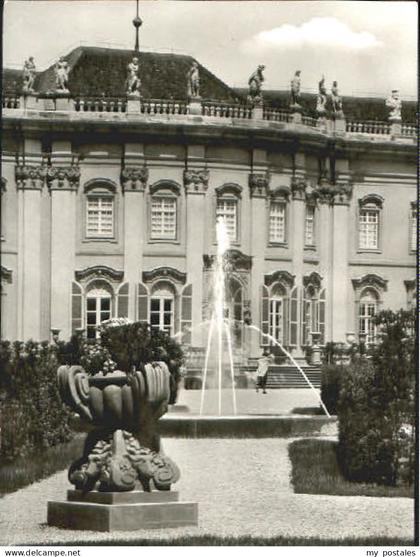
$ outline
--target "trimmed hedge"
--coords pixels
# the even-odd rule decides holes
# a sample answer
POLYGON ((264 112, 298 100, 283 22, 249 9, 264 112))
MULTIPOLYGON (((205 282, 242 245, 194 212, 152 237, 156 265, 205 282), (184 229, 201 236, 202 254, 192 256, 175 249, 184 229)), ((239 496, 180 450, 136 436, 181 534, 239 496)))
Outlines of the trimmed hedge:
POLYGON ((415 397, 415 356, 414 331, 415 319, 414 312, 400 311, 396 313, 391 311, 381 312, 376 319, 381 338, 379 343, 372 351, 370 360, 363 358, 355 361, 345 369, 342 378, 338 409, 339 425, 339 439, 338 456, 343 473, 348 479, 388 485, 413 484, 415 476, 415 448, 416 426, 415 397))
POLYGON ((343 372, 343 365, 328 364, 324 364, 321 370, 321 398, 328 410, 330 414, 337 414, 339 396, 341 383, 341 379, 343 372))
POLYGON ((29 341, 25 343, 18 342, 0 341, 0 391, 1 403, 0 412, 1 434, 0 455, 6 459, 11 459, 21 456, 25 456, 35 450, 50 447, 69 440, 73 435, 69 426, 70 413, 62 403, 59 395, 56 378, 57 368, 59 364, 55 347, 50 345, 46 342, 40 342, 29 341))

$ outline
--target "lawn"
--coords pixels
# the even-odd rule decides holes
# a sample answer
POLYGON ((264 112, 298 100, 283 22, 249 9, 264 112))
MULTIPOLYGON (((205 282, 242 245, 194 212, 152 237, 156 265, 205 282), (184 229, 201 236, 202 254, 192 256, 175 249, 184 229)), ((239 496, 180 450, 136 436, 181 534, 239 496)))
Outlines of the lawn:
POLYGON ((292 465, 291 480, 295 493, 352 496, 397 497, 414 497, 414 488, 406 486, 393 487, 380 485, 351 482, 344 478, 339 467, 336 454, 337 442, 323 439, 301 439, 289 444, 289 457, 292 465))
POLYGON ((63 470, 69 466, 71 462, 82 456, 85 435, 79 434, 74 437, 69 443, 61 444, 45 449, 39 450, 23 457, 19 457, 9 462, 5 461, 0 464, 0 497, 29 485, 42 479, 47 478, 56 472, 63 470))

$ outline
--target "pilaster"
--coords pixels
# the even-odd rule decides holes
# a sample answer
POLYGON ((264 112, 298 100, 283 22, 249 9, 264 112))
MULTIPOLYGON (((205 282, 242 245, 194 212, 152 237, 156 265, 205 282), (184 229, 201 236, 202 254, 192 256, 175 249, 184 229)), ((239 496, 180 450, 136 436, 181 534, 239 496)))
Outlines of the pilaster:
POLYGON ((333 216, 332 265, 332 308, 340 308, 340 312, 332 310, 332 340, 335 342, 346 342, 346 331, 350 330, 348 321, 350 316, 348 304, 348 293, 349 287, 348 264, 349 222, 349 207, 352 190, 350 179, 348 159, 336 160, 335 167, 335 184, 334 193, 333 216))
MULTIPOLYGON (((266 225, 267 215, 267 198, 270 179, 270 174, 267 167, 266 151, 257 149, 254 149, 252 155, 253 167, 248 179, 251 202, 250 229, 251 229, 250 247, 251 246, 250 254, 252 258, 250 295, 251 299, 251 319, 259 328, 261 319, 261 289, 264 282, 265 262, 265 258, 267 239, 267 229, 266 225)), ((260 335, 253 333, 250 334, 251 356, 255 357, 261 355, 260 342, 260 335)))
POLYGON ((146 229, 145 222, 145 191, 148 179, 148 170, 145 164, 143 144, 125 144, 124 165, 121 171, 121 185, 124 198, 124 271, 126 279, 129 283, 128 317, 132 320, 136 320, 136 288, 141 279, 143 268, 143 255, 146 229))
POLYGON ((71 288, 75 270, 76 224, 78 222, 76 208, 76 199, 80 178, 80 171, 78 163, 72 156, 71 143, 66 141, 56 141, 52 143, 51 164, 48 168, 46 179, 51 198, 51 285, 50 308, 50 328, 60 329, 60 335, 63 340, 69 339, 71 335, 71 288))
POLYGON ((24 139, 24 159, 15 167, 15 176, 18 193, 18 261, 17 284, 18 293, 17 316, 17 331, 18 339, 27 340, 31 338, 35 340, 41 340, 41 247, 41 228, 42 224, 41 211, 41 193, 44 186, 46 174, 46 168, 43 164, 40 141, 24 139))
POLYGON ((203 319, 203 267, 205 212, 205 197, 208 187, 209 171, 204 168, 205 156, 205 146, 190 146, 187 152, 187 167, 184 172, 184 184, 186 199, 186 250, 187 282, 193 284, 192 299, 192 322, 193 326, 191 340, 193 346, 203 346, 203 330, 196 327, 203 319))

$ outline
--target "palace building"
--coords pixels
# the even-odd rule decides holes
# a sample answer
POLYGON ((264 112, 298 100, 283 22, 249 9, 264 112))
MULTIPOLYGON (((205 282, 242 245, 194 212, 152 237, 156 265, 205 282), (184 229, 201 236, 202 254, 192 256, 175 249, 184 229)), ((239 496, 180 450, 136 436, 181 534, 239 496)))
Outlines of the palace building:
POLYGON ((187 74, 194 60, 188 56, 140 53, 141 95, 126 95, 127 67, 133 57, 133 51, 80 47, 64 57, 68 74, 68 93, 56 89, 54 66, 36 74, 32 91, 23 91, 20 72, 5 69, 3 95, 1 195, 1 338, 47 340, 57 333, 66 340, 78 329, 94 339, 100 322, 114 316, 145 321, 174 335, 183 331, 182 343, 198 350, 205 347, 205 335, 198 325, 209 317, 216 248, 215 219, 223 216, 229 235, 227 294, 228 315, 236 320, 234 338, 236 354, 244 361, 259 355, 266 340, 261 336, 248 334, 244 321, 254 323, 301 357, 317 332, 322 345, 330 341, 343 342, 358 336, 373 344, 377 335, 371 318, 381 309, 409 308, 416 305, 417 183, 417 128, 415 124, 416 103, 403 103, 401 119, 389 118, 384 99, 343 99, 343 117, 316 111, 316 96, 303 97, 301 110, 287 106, 284 93, 263 92, 264 101, 249 103, 241 90, 233 90, 199 64, 200 94, 187 98, 187 74))

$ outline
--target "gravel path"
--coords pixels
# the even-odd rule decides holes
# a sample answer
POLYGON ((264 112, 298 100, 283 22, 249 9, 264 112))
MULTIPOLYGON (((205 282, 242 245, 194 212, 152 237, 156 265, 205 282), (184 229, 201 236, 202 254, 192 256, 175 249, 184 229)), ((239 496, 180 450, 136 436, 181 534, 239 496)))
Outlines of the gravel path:
POLYGON ((413 535, 413 500, 404 498, 343 497, 294 494, 289 483, 290 464, 286 447, 293 439, 164 439, 164 449, 180 466, 183 475, 177 486, 181 500, 199 502, 199 527, 159 530, 146 530, 133 533, 125 532, 115 534, 62 530, 46 526, 46 500, 63 500, 68 486, 66 472, 61 472, 43 481, 0 499, 0 545, 46 543, 51 544, 101 540, 113 544, 121 540, 142 537, 152 539, 172 539, 179 536, 211 534, 220 536, 257 535, 272 536, 285 535, 306 537, 339 538, 349 536, 394 536, 409 537, 413 535))

